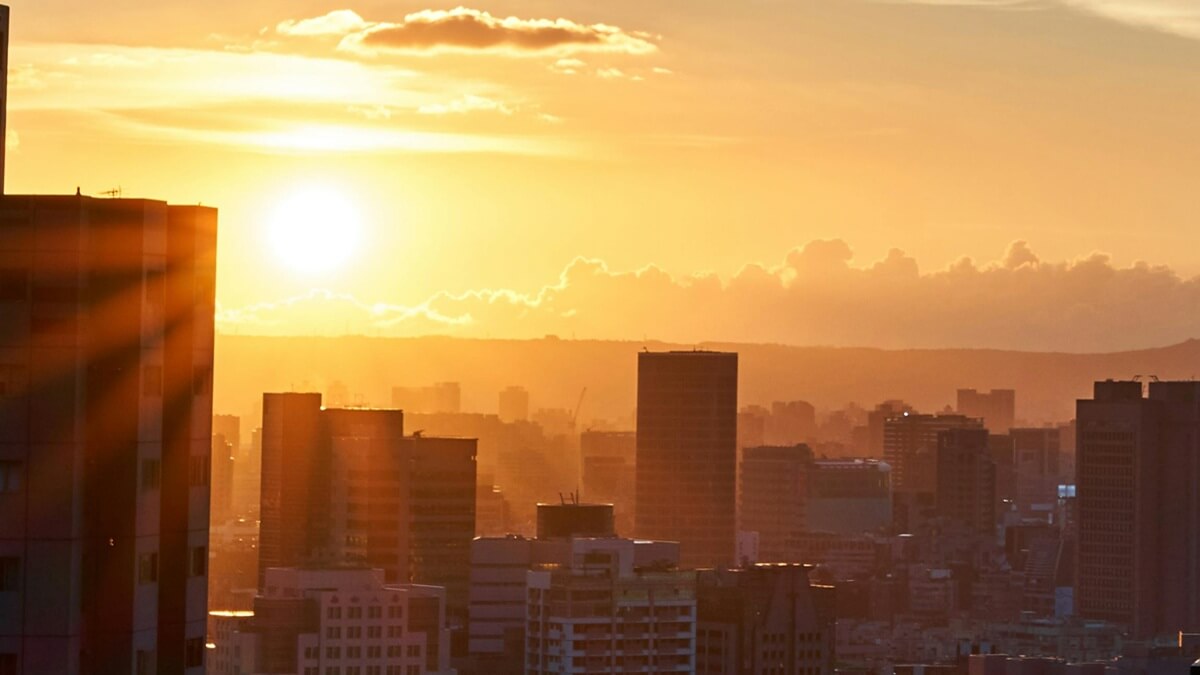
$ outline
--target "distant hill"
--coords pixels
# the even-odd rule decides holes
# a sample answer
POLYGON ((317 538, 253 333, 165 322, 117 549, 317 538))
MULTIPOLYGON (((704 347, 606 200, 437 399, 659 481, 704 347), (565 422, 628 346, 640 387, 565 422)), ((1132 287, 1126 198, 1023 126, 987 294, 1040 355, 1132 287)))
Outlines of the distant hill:
POLYGON ((326 391, 332 381, 342 381, 365 405, 389 405, 392 385, 420 385, 440 381, 461 381, 464 409, 495 413, 497 391, 517 383, 531 391, 531 408, 574 408, 583 387, 588 388, 579 419, 585 424, 594 419, 619 420, 628 426, 635 402, 637 351, 693 348, 737 351, 740 355, 740 404, 805 399, 821 409, 837 408, 853 401, 868 408, 887 398, 902 398, 922 410, 934 411, 953 404, 957 387, 1017 389, 1017 417, 1033 422, 1071 419, 1076 398, 1088 395, 1093 380, 1155 375, 1163 379, 1190 379, 1200 374, 1200 341, 1192 340, 1168 347, 1104 354, 1079 354, 957 349, 892 350, 749 344, 708 343, 684 345, 650 342, 546 339, 526 340, 492 340, 437 337, 409 338, 337 337, 266 337, 218 335, 216 347, 215 411, 243 415, 246 426, 258 426, 262 391, 326 391))

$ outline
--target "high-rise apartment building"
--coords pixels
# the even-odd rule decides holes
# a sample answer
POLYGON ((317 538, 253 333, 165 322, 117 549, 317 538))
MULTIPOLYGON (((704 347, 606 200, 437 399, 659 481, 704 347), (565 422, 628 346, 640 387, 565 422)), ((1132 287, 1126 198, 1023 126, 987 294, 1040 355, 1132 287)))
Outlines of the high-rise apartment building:
POLYGON ((805 511, 807 531, 852 534, 877 531, 892 524, 892 504, 891 467, 884 462, 874 459, 821 459, 813 463, 805 511))
POLYGON ((739 470, 739 493, 738 530, 758 533, 759 538, 758 560, 766 562, 790 562, 788 543, 796 533, 806 530, 806 510, 814 454, 806 444, 790 446, 774 446, 752 447, 743 449, 739 470))
POLYGON ((90 673, 199 673, 203 668, 206 601, 216 229, 215 209, 136 199, 95 199, 83 196, 7 196, 0 197, 0 486, 0 660, 21 672, 90 673))
POLYGON ((985 428, 946 429, 938 434, 936 474, 936 504, 939 515, 982 533, 994 531, 996 524, 996 469, 989 446, 989 434, 985 428))
POLYGON ((996 389, 989 392, 976 391, 975 389, 958 389, 957 394, 957 403, 956 410, 959 414, 969 417, 982 419, 986 427, 994 433, 1007 433, 1014 426, 1015 414, 1015 391, 1010 389, 996 389))
POLYGON ((642 352, 638 359, 636 488, 636 529, 639 538, 678 541, 682 546, 682 565, 689 567, 730 565, 735 553, 736 522, 737 404, 738 361, 735 353, 675 351, 662 353, 642 352))
POLYGON ((665 565, 637 565, 638 541, 611 539, 573 539, 570 562, 527 572, 527 619, 525 671, 527 675, 637 673, 695 673, 696 624, 695 572, 675 570, 665 565))
POLYGON ((268 568, 347 562, 383 569, 386 581, 444 585, 452 615, 465 614, 470 543, 474 536, 475 494, 475 439, 439 438, 404 434, 402 411, 367 409, 322 409, 320 394, 264 394, 262 506, 260 545, 260 580, 268 568))
POLYGON ((587 430, 580 435, 580 466, 582 495, 587 501, 613 504, 617 531, 625 535, 632 535, 635 507, 636 463, 636 433, 628 431, 599 431, 587 430))
POLYGON ((1078 554, 1076 608, 1083 618, 1106 620, 1129 627, 1137 637, 1173 634, 1200 630, 1200 501, 1197 496, 1200 483, 1200 382, 1150 382, 1146 396, 1141 382, 1131 381, 1095 382, 1094 397, 1077 402, 1077 474, 1078 554))
POLYGON ((905 411, 887 418, 884 424, 884 459, 892 468, 893 491, 905 493, 933 493, 935 488, 936 456, 939 433, 945 430, 960 428, 983 428, 982 420, 961 415, 947 414, 931 415, 905 411))

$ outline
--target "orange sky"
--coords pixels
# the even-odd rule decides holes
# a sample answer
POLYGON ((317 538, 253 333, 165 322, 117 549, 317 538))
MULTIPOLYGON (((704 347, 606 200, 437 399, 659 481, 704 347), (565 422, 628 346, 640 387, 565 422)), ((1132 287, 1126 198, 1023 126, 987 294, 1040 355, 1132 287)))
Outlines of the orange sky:
POLYGON ((766 0, 508 1, 471 4, 254 0, 202 4, 180 0, 13 0, 8 192, 99 192, 120 185, 125 193, 221 208, 219 295, 222 331, 429 333, 522 337, 550 332, 579 335, 903 345, 965 344, 1097 348, 1157 343, 1200 333, 1176 313, 1198 314, 1195 178, 1200 171, 1200 9, 1192 0, 766 0), (873 328, 825 330, 826 315, 878 314, 896 303, 938 303, 948 279, 969 291, 958 303, 1002 293, 1006 333, 906 329, 903 312, 873 328), (347 247, 323 245, 336 264, 292 266, 280 250, 280 215, 310 194, 329 194, 358 213, 347 247), (1136 311, 1145 325, 1118 339, 1062 335, 1050 317, 1136 311), (818 270, 796 263, 813 240, 841 240, 818 270), (1029 278, 1010 275, 1015 240, 1027 240, 1029 278), (740 324, 695 318, 724 302, 740 324), (895 299, 897 282, 877 270, 899 270, 917 289, 895 299), (768 290, 747 295, 738 290, 758 269, 768 290), (1013 330, 1014 318, 1040 313, 1043 323, 1013 330), (1150 314, 1140 303, 1155 292, 1167 299, 1150 314), (645 307, 628 311, 630 293, 645 307))

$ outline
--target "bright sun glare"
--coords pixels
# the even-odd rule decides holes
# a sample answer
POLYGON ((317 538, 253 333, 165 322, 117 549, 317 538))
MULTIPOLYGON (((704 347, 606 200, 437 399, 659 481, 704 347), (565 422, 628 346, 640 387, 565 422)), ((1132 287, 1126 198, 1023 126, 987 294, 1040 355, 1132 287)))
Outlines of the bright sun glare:
POLYGON ((361 232, 360 215, 354 203, 338 190, 325 186, 297 189, 279 201, 272 212, 268 224, 269 243, 273 253, 281 263, 297 272, 308 274, 318 274, 332 272, 344 266, 358 249, 361 232))

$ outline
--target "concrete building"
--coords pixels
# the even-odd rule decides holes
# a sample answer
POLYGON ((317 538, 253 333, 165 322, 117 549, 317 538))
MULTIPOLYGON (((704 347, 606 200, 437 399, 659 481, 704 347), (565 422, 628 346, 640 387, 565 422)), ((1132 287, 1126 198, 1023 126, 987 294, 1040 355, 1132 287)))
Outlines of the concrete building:
POLYGON ((667 565, 638 565, 635 541, 623 539, 573 539, 570 562, 565 565, 553 565, 527 572, 527 620, 525 671, 528 675, 634 673, 694 673, 696 628, 695 572, 674 571, 667 565))
POLYGON ((729 565, 735 552, 736 485, 737 353, 679 352, 659 353, 643 352, 638 355, 636 494, 636 531, 639 538, 681 542, 683 566, 690 567, 729 565))
POLYGON ((817 460, 812 464, 805 515, 808 531, 844 534, 855 534, 878 531, 891 525, 893 520, 892 505, 891 468, 887 463, 873 459, 847 459, 843 460, 817 460))
MULTIPOLYGON (((471 562, 469 652, 476 665, 475 671, 495 675, 524 672, 526 609, 526 572, 544 565, 569 566, 574 558, 596 544, 588 542, 588 537, 578 538, 530 539, 513 535, 508 537, 478 538, 472 543, 471 562)), ((665 542, 632 541, 635 566, 671 566, 678 563, 679 549, 677 544, 665 542)), ((629 540, 601 538, 615 546, 625 546, 629 540)))
POLYGON ((739 569, 701 570, 697 578, 697 675, 832 675, 834 663, 834 612, 832 587, 811 587, 806 565, 756 565, 739 569))
POLYGON ((808 501, 814 454, 806 444, 791 446, 768 446, 743 448, 739 470, 739 491, 738 530, 749 532, 757 532, 759 536, 758 560, 764 562, 796 562, 789 557, 788 542, 797 533, 806 529, 807 520, 806 505, 808 501))
MULTIPOLYGON (((96 199, 84 196, 4 196, 0 197, 0 417, 0 663, 12 673, 199 673, 203 671, 207 579, 215 266, 217 215, 215 209, 138 199, 96 199)), ((0 8, 0 42, 7 43, 8 8, 0 8)))
POLYGON ((884 459, 892 468, 893 491, 897 493, 933 493, 935 488, 936 458, 938 435, 941 431, 958 428, 983 428, 982 420, 961 415, 929 415, 910 412, 903 412, 886 419, 884 423, 884 459))
POLYGON ((1048 509, 1055 504, 1057 497, 1057 486, 1064 483, 1070 477, 1062 471, 1060 440, 1061 434, 1059 428, 1048 428, 1012 429, 1009 434, 1013 443, 1014 501, 1019 511, 1026 515, 1032 515, 1036 509, 1048 509))
POLYGON ((510 386, 500 392, 498 398, 498 415, 503 422, 527 421, 529 417, 530 396, 527 390, 519 386, 510 386))
POLYGON ((989 430, 995 433, 1006 433, 1014 426, 1015 414, 1015 391, 1008 389, 998 389, 987 392, 977 391, 973 389, 958 389, 957 394, 957 402, 956 411, 961 415, 972 418, 982 419, 989 430))
POLYGON ((575 502, 566 502, 559 504, 537 504, 537 539, 567 539, 575 537, 615 537, 613 510, 613 506, 609 504, 587 504, 575 502))
POLYGON ((1077 471, 1078 563, 1075 601, 1080 616, 1125 625, 1138 637, 1164 636, 1200 630, 1200 509, 1195 492, 1200 482, 1200 451, 1200 382, 1150 382, 1147 397, 1140 382, 1103 381, 1095 383, 1094 396, 1077 402, 1077 471))
POLYGON ((264 394, 263 472, 260 579, 270 567, 294 567, 328 562, 359 564, 383 570, 388 583, 407 582, 445 586, 450 614, 465 620, 470 543, 473 538, 476 490, 475 440, 405 435, 401 410, 322 409, 320 394, 264 394))
POLYGON ((383 570, 270 568, 266 573, 265 588, 256 599, 253 613, 229 613, 221 617, 213 637, 218 655, 213 675, 239 675, 245 673, 268 675, 323 675, 336 672, 345 675, 418 675, 450 673, 449 633, 445 628, 445 592, 440 587, 385 583, 383 570))
POLYGON ((991 456, 987 429, 951 429, 940 432, 938 438, 936 481, 936 498, 937 510, 940 516, 960 523, 981 533, 992 532, 996 527, 996 468, 991 456))

